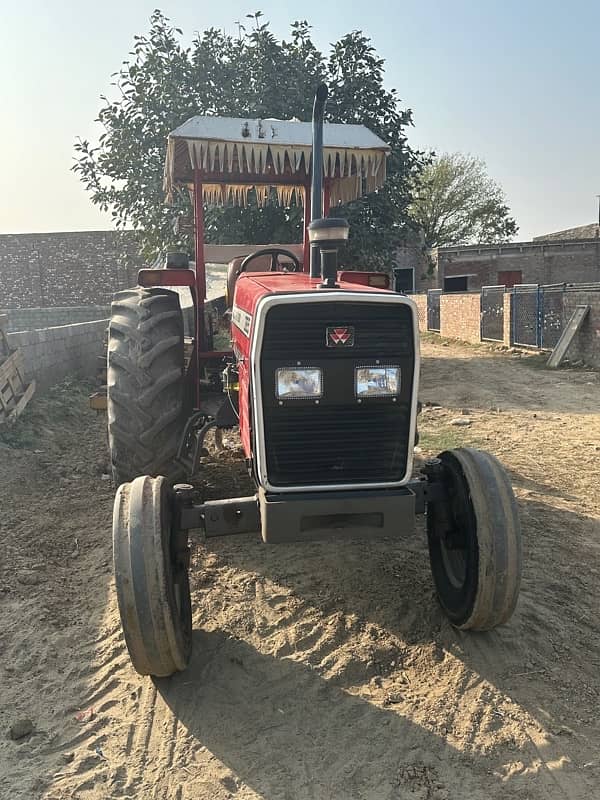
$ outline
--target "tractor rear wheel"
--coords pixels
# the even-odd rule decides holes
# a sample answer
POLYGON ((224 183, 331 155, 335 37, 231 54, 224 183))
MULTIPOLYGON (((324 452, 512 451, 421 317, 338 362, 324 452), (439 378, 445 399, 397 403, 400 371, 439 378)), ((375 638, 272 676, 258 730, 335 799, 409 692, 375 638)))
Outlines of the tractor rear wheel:
POLYGON ((133 482, 122 484, 116 494, 113 516, 113 547, 114 569, 118 603, 125 640, 134 669, 142 675, 166 677, 187 666, 191 652, 192 619, 188 572, 189 551, 187 544, 187 533, 178 532, 173 523, 173 493, 164 477, 139 476, 133 482))
POLYGON ((114 482, 117 486, 140 475, 164 475, 175 481, 184 472, 174 461, 185 422, 183 320, 177 293, 161 288, 136 288, 117 292, 112 303, 109 330, 107 384, 108 436, 114 482))
POLYGON ((488 453, 468 448, 460 448, 440 453, 440 475, 446 501, 428 504, 427 528, 431 570, 440 604, 452 623, 460 629, 489 630, 507 621, 514 611, 519 593, 522 565, 521 533, 515 497, 507 473, 497 459, 488 453))

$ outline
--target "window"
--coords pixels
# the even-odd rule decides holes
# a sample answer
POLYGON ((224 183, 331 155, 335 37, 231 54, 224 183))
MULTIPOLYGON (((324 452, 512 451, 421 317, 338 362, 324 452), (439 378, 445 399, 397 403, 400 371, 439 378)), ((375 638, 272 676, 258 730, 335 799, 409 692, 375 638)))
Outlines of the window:
POLYGON ((464 292, 468 291, 468 276, 458 276, 456 277, 448 277, 444 278, 444 288, 443 286, 445 292, 464 292))
POLYGON ((414 268, 410 267, 411 268, 396 268, 393 270, 394 278, 394 291, 401 293, 414 293, 414 268))

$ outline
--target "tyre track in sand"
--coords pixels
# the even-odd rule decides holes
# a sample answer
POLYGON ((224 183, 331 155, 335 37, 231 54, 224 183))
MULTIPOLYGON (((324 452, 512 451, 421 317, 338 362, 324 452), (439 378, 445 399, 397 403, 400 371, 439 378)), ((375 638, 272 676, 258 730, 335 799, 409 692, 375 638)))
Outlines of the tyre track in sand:
MULTIPOLYGON (((600 697, 598 506, 594 473, 591 442, 600 440, 600 392, 594 374, 558 378, 499 356, 425 343, 422 400, 440 400, 441 375, 447 376, 442 411, 423 414, 424 440, 448 435, 448 420, 464 405, 471 409, 472 427, 451 434, 484 443, 507 464, 516 487, 525 538, 525 567, 522 597, 513 621, 496 632, 478 635, 457 632, 444 620, 434 598, 422 525, 415 536, 375 543, 355 542, 263 547, 253 535, 193 547, 194 654, 187 672, 155 683, 132 672, 123 643, 110 574, 110 516, 112 493, 92 467, 102 433, 83 409, 56 453, 44 438, 39 441, 47 454, 19 454, 5 485, 15 494, 8 510, 10 571, 2 574, 9 591, 0 597, 4 621, 0 642, 7 656, 2 667, 4 706, 34 718, 39 732, 22 744, 0 743, 0 795, 20 800, 104 800, 108 798, 164 800, 349 800, 489 800, 581 800, 600 794, 600 766, 596 754, 600 731, 594 712, 600 697), (47 475, 65 462, 65 446, 82 471, 65 492, 49 497, 47 475), (34 484, 48 512, 33 521, 26 510, 34 484), (15 578, 34 564, 42 583, 24 588, 15 578), (93 706, 94 718, 80 725, 73 714, 93 706), (491 412, 502 395, 504 410, 491 412)), ((212 496, 246 493, 243 466, 235 453, 227 453, 207 471, 212 496)))

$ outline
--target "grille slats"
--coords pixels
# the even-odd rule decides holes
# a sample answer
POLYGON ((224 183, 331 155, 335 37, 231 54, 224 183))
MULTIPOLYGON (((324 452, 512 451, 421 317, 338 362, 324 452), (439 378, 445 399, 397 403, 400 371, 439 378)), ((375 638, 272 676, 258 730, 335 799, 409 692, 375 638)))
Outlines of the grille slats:
MULTIPOLYGON (((412 356, 413 337, 412 330, 412 319, 410 313, 397 313, 405 311, 404 307, 378 306, 373 314, 373 308, 365 309, 365 304, 353 303, 323 304, 312 306, 309 315, 305 313, 308 304, 285 307, 286 313, 275 314, 269 321, 269 336, 264 338, 263 355, 268 358, 279 358, 288 359, 296 357, 306 361, 317 356, 324 358, 343 357, 363 359, 375 355, 382 359, 412 356), (327 327, 346 325, 355 327, 355 347, 344 350, 326 347, 325 331, 327 327)), ((276 307, 269 312, 269 317, 284 307, 276 307)))
POLYGON ((363 404, 357 407, 289 407, 272 409, 266 427, 267 462, 270 481, 275 485, 359 483, 399 480, 405 471, 410 420, 410 408, 408 404, 373 407, 363 404))
POLYGON ((411 309, 403 305, 332 301, 328 303, 306 303, 275 306, 267 312, 261 355, 266 458, 269 481, 273 486, 334 485, 399 481, 404 476, 408 457, 414 347, 411 309), (322 367, 324 393, 319 404, 286 402, 280 407, 274 393, 274 377, 276 367, 291 365, 298 362, 322 367), (402 371, 402 389, 397 401, 366 398, 360 405, 354 395, 354 368, 358 366, 377 362, 399 364, 402 371), (355 328, 354 348, 331 348, 326 346, 326 327, 351 325, 355 328))

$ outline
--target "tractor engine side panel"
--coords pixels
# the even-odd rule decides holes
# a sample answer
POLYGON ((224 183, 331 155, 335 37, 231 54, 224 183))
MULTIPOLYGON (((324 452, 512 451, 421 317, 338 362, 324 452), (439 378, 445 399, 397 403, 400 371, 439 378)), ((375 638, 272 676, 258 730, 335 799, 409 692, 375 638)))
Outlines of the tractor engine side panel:
POLYGON ((252 458, 252 437, 251 404, 250 400, 251 386, 250 354, 254 315, 256 305, 264 295, 269 293, 267 289, 253 280, 250 276, 241 274, 236 282, 232 312, 231 335, 234 353, 237 363, 239 379, 239 422, 242 445, 246 458, 252 458))
POLYGON ((251 440, 251 427, 249 395, 250 389, 250 377, 248 364, 248 360, 238 360, 239 390, 239 418, 240 436, 244 453, 246 458, 250 458, 252 453, 251 440))

